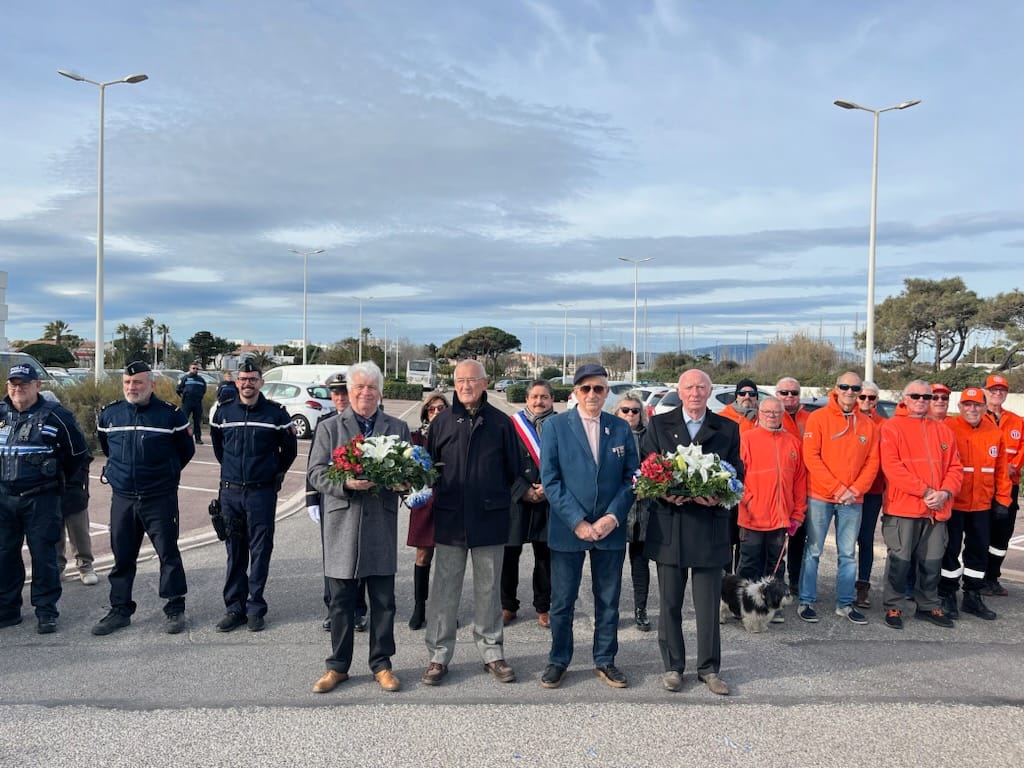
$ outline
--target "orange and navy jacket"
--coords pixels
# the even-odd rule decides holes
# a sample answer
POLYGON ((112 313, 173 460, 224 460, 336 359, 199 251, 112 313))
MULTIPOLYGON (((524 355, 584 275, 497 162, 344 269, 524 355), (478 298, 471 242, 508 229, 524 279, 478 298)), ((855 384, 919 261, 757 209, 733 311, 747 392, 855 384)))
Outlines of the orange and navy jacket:
POLYGON ((879 451, 875 425, 855 408, 848 414, 843 412, 833 390, 827 405, 809 415, 804 434, 803 456, 808 472, 808 495, 815 499, 831 502, 847 487, 855 493, 857 503, 862 503, 864 495, 871 487, 879 468, 879 451))
POLYGON ((953 501, 963 484, 963 469, 956 446, 955 436, 949 427, 925 415, 919 418, 910 416, 903 402, 896 406, 895 415, 881 426, 881 459, 886 478, 885 509, 888 515, 910 518, 930 518, 936 521, 949 520, 953 506, 953 501), (950 497, 938 511, 929 510, 922 500, 928 489, 947 491, 950 497))
POLYGON ((980 512, 989 510, 994 500, 1006 506, 1011 504, 1011 483, 1007 466, 1007 459, 1002 431, 991 420, 983 418, 977 427, 973 427, 960 417, 948 421, 955 436, 960 459, 964 472, 962 485, 953 502, 953 509, 965 512, 980 512))
POLYGON ((740 456, 745 469, 744 490, 738 513, 738 525, 752 530, 769 531, 787 528, 792 521, 803 522, 807 506, 806 485, 806 469, 802 459, 800 441, 784 430, 770 430, 760 427, 742 433, 740 443, 740 456))
POLYGON ((741 435, 745 432, 757 426, 756 414, 754 419, 749 419, 742 415, 735 409, 733 404, 729 404, 724 409, 719 412, 719 415, 731 420, 739 425, 739 430, 741 435))
POLYGON ((998 420, 991 411, 987 412, 988 418, 1000 428, 1003 434, 1010 479, 1012 484, 1020 483, 1022 467, 1024 467, 1024 419, 1015 413, 1004 408, 998 420))

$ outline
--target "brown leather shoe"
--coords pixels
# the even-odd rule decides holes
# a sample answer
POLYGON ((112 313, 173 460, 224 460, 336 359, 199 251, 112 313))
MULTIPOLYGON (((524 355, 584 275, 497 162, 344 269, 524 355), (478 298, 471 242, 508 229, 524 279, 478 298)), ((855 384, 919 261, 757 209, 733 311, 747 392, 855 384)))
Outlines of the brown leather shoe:
POLYGON ((515 681, 515 675, 511 666, 504 659, 500 659, 484 664, 485 670, 491 673, 499 682, 506 683, 511 683, 515 681))
POLYGON ((447 666, 432 661, 429 665, 422 678, 424 684, 435 686, 440 685, 442 680, 446 675, 448 671, 447 666))
POLYGON ((502 611, 502 620, 504 626, 509 626, 515 620, 516 616, 516 612, 504 609, 502 611))
POLYGON ((539 612, 537 621, 542 628, 550 629, 550 618, 548 612, 539 612))
POLYGON ((388 668, 386 668, 374 673, 374 677, 384 691, 391 692, 395 692, 400 690, 401 686, 400 679, 388 668))
POLYGON ((699 677, 700 681, 706 684, 709 690, 713 693, 719 695, 729 695, 730 691, 729 687, 725 681, 716 673, 709 673, 699 677))
POLYGON ((317 680, 313 687, 313 692, 318 693, 325 693, 330 691, 349 678, 349 674, 329 669, 317 680))

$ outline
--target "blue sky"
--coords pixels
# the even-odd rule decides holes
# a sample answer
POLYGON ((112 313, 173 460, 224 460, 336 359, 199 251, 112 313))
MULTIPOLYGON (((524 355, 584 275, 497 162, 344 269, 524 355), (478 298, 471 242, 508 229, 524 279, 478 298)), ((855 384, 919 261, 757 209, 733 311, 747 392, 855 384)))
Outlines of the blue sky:
POLYGON ((1 30, 0 269, 9 272, 7 337, 32 339, 50 319, 64 319, 84 338, 94 336, 97 88, 58 76, 62 68, 104 81, 143 71, 150 81, 106 89, 105 334, 150 315, 182 341, 199 329, 268 344, 302 336, 302 261, 288 250, 327 250, 310 260, 309 338, 327 343, 357 333, 359 295, 365 296, 364 325, 418 342, 443 342, 470 328, 491 323, 518 335, 527 350, 561 352, 565 302, 579 347, 632 343, 633 269, 616 258, 654 258, 640 267, 640 302, 646 301, 650 351, 770 340, 802 330, 836 339, 864 323, 872 138, 872 115, 834 107, 835 98, 880 108, 917 98, 920 106, 881 115, 877 300, 899 292, 903 278, 960 276, 983 297, 1016 287, 1024 236, 1020 39, 1024 9, 1018 2, 692 3, 661 1, 299 2, 187 0, 173 3, 57 2, 9 3, 1 30))

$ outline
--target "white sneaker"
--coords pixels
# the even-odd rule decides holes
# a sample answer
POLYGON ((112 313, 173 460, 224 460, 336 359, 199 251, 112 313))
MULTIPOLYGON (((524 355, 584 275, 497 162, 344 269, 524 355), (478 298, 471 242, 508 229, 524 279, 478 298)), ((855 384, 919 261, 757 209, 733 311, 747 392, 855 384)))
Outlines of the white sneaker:
POLYGON ((80 569, 80 580, 84 585, 91 586, 98 584, 98 576, 92 568, 84 570, 80 569))

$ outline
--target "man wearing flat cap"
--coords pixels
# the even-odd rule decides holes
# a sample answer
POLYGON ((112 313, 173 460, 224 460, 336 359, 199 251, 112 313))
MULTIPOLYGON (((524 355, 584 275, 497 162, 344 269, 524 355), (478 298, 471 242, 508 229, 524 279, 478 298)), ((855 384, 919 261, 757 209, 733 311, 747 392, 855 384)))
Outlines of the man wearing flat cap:
POLYGON ((53 400, 41 397, 38 372, 28 363, 12 366, 7 377, 7 395, 0 402, 0 628, 21 624, 22 592, 26 575, 22 558, 22 544, 27 542, 32 564, 31 602, 37 617, 37 631, 44 635, 56 631, 57 603, 62 593, 56 546, 60 539, 63 524, 61 502, 64 480, 79 471, 90 459, 85 439, 72 414, 53 400))
POLYGON ((91 629, 94 635, 103 636, 128 626, 136 609, 132 591, 143 534, 148 535, 160 561, 159 596, 166 600, 164 630, 170 634, 181 633, 185 627, 184 611, 187 586, 183 564, 177 541, 179 533, 178 489, 181 471, 194 455, 195 449, 185 414, 173 405, 156 396, 153 372, 147 362, 135 361, 127 365, 122 376, 124 399, 105 406, 98 416, 98 440, 107 460, 100 477, 112 487, 110 537, 115 563, 110 575, 110 611, 91 629))
POLYGON ((236 379, 239 397, 218 406, 210 426, 214 453, 221 465, 220 494, 222 514, 227 521, 230 533, 225 541, 227 552, 227 572, 223 594, 227 613, 216 626, 218 632, 229 632, 244 624, 254 633, 264 629, 267 604, 263 596, 273 547, 277 495, 287 471, 297 456, 297 440, 291 419, 284 406, 266 399, 260 392, 263 382, 261 369, 249 358, 240 365, 236 379))
POLYGON ((611 687, 626 688, 626 676, 615 666, 621 578, 626 546, 626 520, 633 503, 632 478, 639 466, 637 450, 628 422, 601 410, 609 393, 607 371, 595 363, 579 366, 574 377, 574 390, 579 407, 548 419, 541 447, 541 479, 549 505, 548 542, 551 559, 551 596, 550 623, 552 645, 540 685, 546 688, 558 688, 572 658, 574 609, 580 586, 585 555, 589 552, 595 617, 593 656, 596 674, 611 687))

